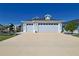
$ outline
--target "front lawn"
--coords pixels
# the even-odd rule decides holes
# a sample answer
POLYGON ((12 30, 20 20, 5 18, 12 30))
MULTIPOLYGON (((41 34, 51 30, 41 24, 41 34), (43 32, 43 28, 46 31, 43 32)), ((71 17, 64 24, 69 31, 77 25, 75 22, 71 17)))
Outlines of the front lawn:
POLYGON ((0 33, 0 41, 2 41, 10 38, 15 36, 17 35, 6 35, 8 34, 4 35, 3 34, 1 35, 0 33))

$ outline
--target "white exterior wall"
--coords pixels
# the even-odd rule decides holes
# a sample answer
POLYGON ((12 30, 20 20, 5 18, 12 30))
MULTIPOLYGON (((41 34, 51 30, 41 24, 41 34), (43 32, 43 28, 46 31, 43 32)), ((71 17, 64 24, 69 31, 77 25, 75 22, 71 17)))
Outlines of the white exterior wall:
POLYGON ((26 24, 24 22, 23 27, 23 32, 26 32, 26 24))
POLYGON ((62 23, 59 23, 58 26, 58 31, 59 33, 62 32, 62 23))
POLYGON ((38 33, 38 23, 33 23, 33 32, 37 31, 38 33))

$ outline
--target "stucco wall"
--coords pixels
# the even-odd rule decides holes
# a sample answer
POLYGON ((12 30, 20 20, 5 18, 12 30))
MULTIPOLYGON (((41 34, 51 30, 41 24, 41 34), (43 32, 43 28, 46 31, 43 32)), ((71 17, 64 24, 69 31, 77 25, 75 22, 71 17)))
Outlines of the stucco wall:
POLYGON ((58 31, 59 33, 62 32, 62 23, 58 23, 58 31))
POLYGON ((24 33, 25 31, 26 33, 26 24, 24 23, 22 27, 24 33))

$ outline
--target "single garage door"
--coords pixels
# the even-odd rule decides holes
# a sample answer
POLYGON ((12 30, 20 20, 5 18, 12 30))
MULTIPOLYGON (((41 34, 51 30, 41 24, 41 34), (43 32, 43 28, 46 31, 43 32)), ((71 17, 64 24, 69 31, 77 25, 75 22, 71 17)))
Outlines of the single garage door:
POLYGON ((26 28, 27 28, 27 32, 33 32, 33 24, 28 24, 26 28))
POLYGON ((54 23, 50 24, 49 23, 47 24, 39 24, 39 32, 58 32, 58 24, 52 24, 54 23))

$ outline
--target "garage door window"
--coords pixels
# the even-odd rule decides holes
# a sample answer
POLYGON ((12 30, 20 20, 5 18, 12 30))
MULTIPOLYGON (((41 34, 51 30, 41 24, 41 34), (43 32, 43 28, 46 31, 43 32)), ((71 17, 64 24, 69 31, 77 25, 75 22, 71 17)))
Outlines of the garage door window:
POLYGON ((54 23, 54 25, 58 25, 58 23, 54 23))
POLYGON ((32 24, 26 24, 29 25, 34 25, 32 24))

